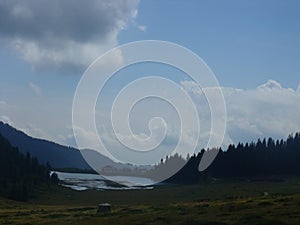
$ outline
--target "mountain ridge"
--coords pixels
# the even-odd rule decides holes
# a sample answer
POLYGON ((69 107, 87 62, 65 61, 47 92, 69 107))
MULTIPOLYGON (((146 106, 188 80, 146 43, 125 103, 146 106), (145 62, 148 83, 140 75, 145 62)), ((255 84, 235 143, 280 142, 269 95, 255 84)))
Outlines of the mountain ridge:
POLYGON ((4 122, 0 121, 0 133, 4 137, 9 140, 12 145, 19 148, 20 152, 25 154, 28 152, 33 156, 37 158, 39 162, 44 164, 49 163, 54 168, 76 168, 81 169, 88 170, 92 169, 90 165, 86 162, 80 151, 84 151, 88 154, 93 154, 96 160, 102 167, 109 166, 113 166, 117 168, 124 167, 127 165, 125 164, 117 163, 105 156, 94 150, 88 149, 84 150, 80 150, 76 148, 68 146, 64 146, 55 142, 43 139, 35 138, 28 135, 24 132, 17 129, 4 122))

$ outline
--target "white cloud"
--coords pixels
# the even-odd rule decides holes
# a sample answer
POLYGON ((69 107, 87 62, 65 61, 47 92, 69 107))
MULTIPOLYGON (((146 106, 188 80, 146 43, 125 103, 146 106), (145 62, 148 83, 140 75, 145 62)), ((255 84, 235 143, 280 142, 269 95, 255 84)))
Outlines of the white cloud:
POLYGON ((7 116, 6 115, 2 115, 1 117, 1 121, 3 121, 3 122, 8 124, 12 126, 14 126, 14 124, 12 120, 7 116))
MULTIPOLYGON (((92 132, 80 127, 73 127, 73 132, 74 130, 75 135, 79 142, 80 142, 81 146, 78 146, 82 149, 96 149, 98 150, 100 146, 99 143, 98 139, 98 135, 93 132, 92 132)), ((70 136, 69 137, 70 139, 70 136)))
POLYGON ((32 82, 28 82, 30 83, 28 84, 30 88, 34 93, 35 95, 40 96, 42 93, 42 91, 40 87, 32 82))
POLYGON ((189 80, 183 80, 185 81, 181 81, 181 83, 180 83, 184 90, 185 90, 192 93, 193 94, 197 96, 198 95, 202 95, 202 91, 198 84, 197 83, 193 81, 189 80))
MULTIPOLYGON (((231 88, 222 88, 226 103, 227 111, 227 140, 231 140, 235 143, 239 142, 254 141, 258 138, 268 137, 281 138, 285 138, 288 134, 300 131, 300 119, 299 115, 300 109, 300 92, 289 88, 283 88, 280 83, 270 80, 266 83, 261 85, 254 89, 247 90, 231 88)), ((202 92, 196 91, 197 85, 191 81, 185 81, 180 84, 193 95, 198 98, 202 96, 202 92)))
POLYGON ((10 115, 9 112, 11 108, 11 107, 6 101, 2 101, 1 99, 0 104, 0 121, 1 121, 10 125, 13 126, 14 124, 13 120, 7 115, 10 115))
POLYGON ((76 71, 84 69, 101 54, 118 44, 118 36, 121 30, 125 29, 129 21, 134 20, 137 15, 138 0, 107 0, 71 1, 73 2, 56 0, 48 1, 32 0, 28 1, 10 0, 10 1, 0 1, 0 39, 8 44, 22 56, 24 60, 32 64, 33 68, 47 68, 62 70, 76 71))
POLYGON ((25 127, 20 128, 22 131, 29 135, 33 137, 42 138, 42 139, 51 140, 52 138, 42 129, 36 126, 35 124, 31 123, 27 123, 25 126, 25 127))
POLYGON ((145 32, 147 31, 147 27, 144 25, 139 25, 138 28, 140 31, 145 32))
POLYGON ((257 89, 265 91, 280 90, 282 90, 283 89, 280 83, 276 81, 272 80, 268 80, 266 83, 261 85, 257 87, 257 89))

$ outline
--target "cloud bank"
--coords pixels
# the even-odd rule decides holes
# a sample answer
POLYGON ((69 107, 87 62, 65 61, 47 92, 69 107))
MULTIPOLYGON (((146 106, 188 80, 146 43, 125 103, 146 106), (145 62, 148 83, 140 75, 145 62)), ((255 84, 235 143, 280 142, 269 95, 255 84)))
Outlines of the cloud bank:
MULTIPOLYGON (((273 80, 269 80, 264 84, 252 89, 240 89, 228 87, 222 87, 223 92, 227 109, 227 128, 222 147, 225 150, 230 143, 247 142, 255 141, 259 138, 265 138, 272 137, 276 139, 286 138, 290 133, 300 132, 300 119, 299 115, 300 107, 300 91, 289 88, 285 88, 279 83, 273 80)), ((130 125, 134 134, 131 136, 122 137, 130 143, 135 143, 135 135, 142 139, 149 136, 148 124, 152 117, 158 116, 164 118, 168 129, 166 138, 160 145, 159 152, 163 155, 174 149, 178 142, 178 130, 181 128, 175 123, 178 121, 177 114, 170 110, 166 104, 156 102, 149 99, 138 104, 131 112, 130 117, 135 119, 130 120, 130 125)), ((210 133, 210 111, 209 106, 200 88, 192 81, 185 80, 180 83, 183 88, 189 93, 193 100, 199 113, 200 124, 200 133, 199 146, 198 150, 206 146, 210 133)), ((101 138, 109 149, 120 149, 124 148, 116 140, 110 127, 110 112, 105 112, 102 119, 96 122, 101 126, 98 131, 101 138)), ((196 136, 195 130, 183 130, 182 142, 184 143, 182 151, 183 156, 193 147, 189 144, 192 143, 196 136)), ((82 129, 82 137, 86 137, 87 146, 93 144, 98 137, 94 138, 92 134, 86 134, 82 129)), ((159 143, 160 137, 160 132, 155 130, 153 134, 154 140, 159 143)), ((208 88, 204 91, 212 96, 216 88, 208 88)), ((212 134, 214 138, 223 138, 216 134, 212 134)), ((181 101, 179 96, 176 96, 175 93, 171 94, 181 101)), ((125 106, 129 101, 122 101, 125 106)), ((143 91, 135 88, 135 92, 143 91)))
MULTIPOLYGON (((281 84, 273 80, 272 79, 254 89, 240 89, 223 87, 222 90, 225 98, 227 110, 227 135, 226 139, 233 143, 254 141, 259 138, 269 137, 278 138, 286 138, 288 134, 298 132, 300 131, 300 119, 299 115, 300 109, 300 89, 296 90, 282 87, 281 84)), ((202 94, 195 83, 191 81, 182 81, 182 86, 192 94, 197 100, 202 94)))
MULTIPOLYGON (((224 143, 224 149, 229 143, 248 142, 254 141, 259 138, 270 137, 277 139, 285 138, 291 133, 300 132, 300 90, 282 87, 278 82, 270 80, 266 83, 252 89, 240 89, 228 87, 222 87, 226 103, 227 111, 227 130, 224 143)), ((45 111, 38 110, 34 107, 28 108, 25 114, 29 116, 24 119, 24 110, 18 106, 11 107, 4 101, 0 99, 0 119, 16 127, 25 131, 32 136, 46 138, 64 144, 75 146, 73 134, 69 126, 70 121, 69 114, 62 114, 65 108, 59 111, 59 107, 52 107, 57 103, 49 104, 45 111), (48 118, 46 121, 42 118, 48 118)), ((132 128, 135 134, 143 137, 150 134, 146 128, 150 118, 157 115, 167 115, 166 122, 170 131, 160 150, 168 149, 176 144, 178 140, 177 126, 174 121, 176 121, 176 114, 171 113, 171 109, 158 102, 154 108, 153 104, 148 105, 144 102, 135 109, 131 122, 132 128)), ((196 104, 201 122, 201 138, 205 141, 209 135, 209 130, 204 130, 209 127, 210 114, 207 107, 203 104, 203 95, 195 83, 191 81, 182 81, 181 85, 191 96, 196 104)), ((120 147, 113 138, 107 124, 103 123, 98 123, 100 127, 98 127, 102 140, 112 147, 120 147)), ((97 147, 97 136, 79 128, 75 128, 86 141, 86 147, 97 147)), ((183 142, 186 143, 184 149, 189 149, 189 144, 194 137, 194 132, 184 132, 183 142)), ((101 111, 104 115, 100 116, 105 121, 109 122, 110 115, 101 111)), ((37 98, 36 100, 44 101, 43 99, 37 98)), ((132 137, 125 137, 129 139, 132 137)))
POLYGON ((81 70, 87 66, 98 56, 114 46, 118 44, 117 38, 120 31, 126 28, 127 24, 137 16, 138 0, 91 0, 87 1, 35 0, 21 1, 23 0, 0 0, 0 40, 10 46, 19 53, 24 60, 32 64, 33 68, 51 68, 75 71, 81 70))

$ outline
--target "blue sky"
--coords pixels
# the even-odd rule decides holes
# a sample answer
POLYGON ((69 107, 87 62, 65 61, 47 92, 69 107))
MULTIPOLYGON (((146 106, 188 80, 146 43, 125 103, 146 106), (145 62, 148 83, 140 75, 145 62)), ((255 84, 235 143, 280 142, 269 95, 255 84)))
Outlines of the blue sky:
POLYGON ((119 42, 124 43, 132 40, 149 39, 160 39, 174 42, 189 48, 198 54, 212 69, 223 86, 232 86, 242 88, 252 88, 270 79, 275 79, 284 86, 296 88, 299 82, 300 60, 300 18, 299 13, 300 1, 267 0, 263 1, 256 0, 252 1, 199 1, 141 1, 139 5, 139 14, 136 21, 140 24, 144 24, 147 28, 145 33, 138 32, 133 28, 121 33, 119 42))
MULTIPOLYGON (((235 1, 218 0, 206 1, 191 0, 187 1, 134 1, 95 1, 70 3, 57 1, 41 3, 35 0, 23 1, 16 0, 0 1, 0 119, 36 137, 46 138, 67 145, 75 145, 72 130, 72 103, 75 90, 84 71, 90 63, 106 51, 120 44, 142 40, 161 40, 173 42, 188 48, 200 56, 214 72, 224 92, 228 113, 226 144, 241 141, 251 141, 257 138, 271 136, 284 139, 289 133, 300 131, 300 122, 297 114, 300 109, 300 91, 297 91, 300 80, 300 2, 295 0, 235 1)), ((197 102, 198 95, 191 88, 194 84, 187 81, 178 81, 197 102)), ((118 89, 123 81, 112 86, 118 89)))

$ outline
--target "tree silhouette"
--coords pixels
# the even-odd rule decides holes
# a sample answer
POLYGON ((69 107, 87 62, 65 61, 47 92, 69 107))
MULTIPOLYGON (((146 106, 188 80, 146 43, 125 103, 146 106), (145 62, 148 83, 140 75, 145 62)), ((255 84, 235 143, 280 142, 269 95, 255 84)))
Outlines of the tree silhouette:
MULTIPOLYGON (((198 166, 203 155, 204 151, 203 149, 199 154, 191 156, 182 169, 177 173, 168 179, 166 182, 177 183, 196 183, 211 178, 235 178, 264 177, 280 175, 288 175, 286 176, 300 175, 300 133, 296 133, 295 135, 289 135, 286 141, 282 140, 273 140, 272 138, 264 139, 258 139, 257 142, 245 143, 238 143, 235 147, 234 143, 229 145, 226 151, 220 150, 214 161, 205 171, 200 173, 198 170, 198 166)), ((174 157, 170 157, 166 160, 155 167, 154 172, 160 173, 158 169, 162 167, 167 168, 169 164, 174 164, 179 156, 174 157)))
POLYGON ((25 155, 19 152, 17 148, 11 146, 11 145, 4 137, 0 135, 0 196, 5 197, 16 200, 24 201, 28 200, 30 194, 34 189, 38 185, 51 182, 49 174, 50 170, 50 165, 40 165, 35 157, 34 159, 29 153, 25 155))

